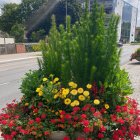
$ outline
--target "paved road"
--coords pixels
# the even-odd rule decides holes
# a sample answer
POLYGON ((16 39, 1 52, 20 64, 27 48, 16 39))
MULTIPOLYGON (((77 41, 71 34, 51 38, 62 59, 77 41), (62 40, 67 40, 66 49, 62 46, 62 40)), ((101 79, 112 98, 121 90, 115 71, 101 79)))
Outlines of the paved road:
MULTIPOLYGON (((21 59, 20 55, 19 54, 17 55, 12 55, 12 57, 8 60, 5 58, 8 56, 0 56, 0 110, 3 106, 4 108, 7 102, 8 103, 12 101, 14 99, 19 99, 22 95, 20 92, 19 88, 21 83, 21 79, 24 75, 30 69, 36 69, 38 68, 37 63, 36 57, 31 59, 29 54, 24 55, 25 58, 29 58, 30 59, 21 59), (20 61, 15 61, 15 60, 19 60, 20 61), (13 62, 10 60, 14 60, 13 62), (6 61, 3 63, 1 62, 6 61)), ((122 51, 121 60, 121 65, 123 65, 127 63, 129 61, 131 53, 135 51, 136 49, 136 48, 140 47, 140 46, 124 46, 122 51)))
POLYGON ((21 83, 21 79, 24 75, 27 72, 31 69, 36 69, 38 68, 37 64, 37 60, 35 58, 33 59, 27 59, 20 61, 15 61, 11 63, 6 63, 0 64, 0 108, 1 108, 5 107, 6 103, 10 103, 13 99, 18 99, 23 95, 20 92, 19 88, 21 83))

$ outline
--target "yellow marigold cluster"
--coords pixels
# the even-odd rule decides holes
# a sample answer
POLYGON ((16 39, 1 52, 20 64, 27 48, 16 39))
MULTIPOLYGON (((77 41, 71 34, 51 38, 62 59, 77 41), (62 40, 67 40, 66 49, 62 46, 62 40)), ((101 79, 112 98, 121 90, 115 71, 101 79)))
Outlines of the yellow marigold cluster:
POLYGON ((54 90, 53 89, 54 97, 52 98, 56 99, 59 98, 63 99, 65 105, 70 105, 72 107, 79 106, 80 104, 80 102, 82 102, 86 100, 89 100, 90 98, 90 92, 86 90, 84 92, 84 89, 80 87, 81 88, 77 88, 77 84, 73 82, 69 82, 68 85, 71 87, 69 88, 61 88, 59 92, 58 90, 57 92, 54 90))
POLYGON ((36 93, 37 92, 39 96, 43 96, 43 90, 42 92, 43 86, 44 85, 40 85, 40 87, 36 89, 36 93))

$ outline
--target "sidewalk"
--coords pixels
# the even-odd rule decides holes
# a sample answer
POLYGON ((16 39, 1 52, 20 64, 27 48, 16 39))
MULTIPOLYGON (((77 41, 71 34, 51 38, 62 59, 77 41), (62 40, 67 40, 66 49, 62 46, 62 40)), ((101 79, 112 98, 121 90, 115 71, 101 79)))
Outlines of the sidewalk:
POLYGON ((0 55, 0 64, 3 63, 7 63, 15 61, 19 61, 27 59, 31 59, 35 58, 40 57, 41 53, 42 52, 32 52, 30 53, 26 53, 14 54, 0 55))
POLYGON ((134 87, 134 91, 133 95, 130 96, 135 99, 139 104, 139 108, 140 106, 140 62, 136 61, 138 60, 134 60, 132 61, 131 61, 127 64, 122 66, 122 68, 124 68, 129 74, 130 79, 132 83, 133 89, 134 87))
MULTIPOLYGON (((139 104, 138 108, 139 107, 140 110, 140 61, 139 63, 137 60, 132 60, 134 61, 131 61, 127 64, 121 67, 124 68, 129 74, 129 76, 132 83, 133 89, 134 87, 134 92, 131 96, 132 98, 136 100, 139 104)), ((138 137, 136 137, 135 140, 140 140, 140 136, 138 137)))

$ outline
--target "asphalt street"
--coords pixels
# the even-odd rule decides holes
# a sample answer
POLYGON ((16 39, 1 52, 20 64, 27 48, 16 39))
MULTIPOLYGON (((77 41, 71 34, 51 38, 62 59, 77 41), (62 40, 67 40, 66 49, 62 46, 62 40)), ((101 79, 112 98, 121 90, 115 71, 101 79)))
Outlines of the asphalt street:
POLYGON ((24 76, 24 74, 30 70, 38 69, 37 60, 36 58, 33 59, 27 59, 19 61, 15 61, 13 62, 0 64, 0 109, 6 106, 6 104, 11 102, 14 99, 19 100, 22 95, 19 89, 19 88, 21 84, 21 80, 24 76))
MULTIPOLYGON (((37 63, 37 59, 35 58, 30 59, 26 58, 27 59, 21 59, 18 54, 18 58, 16 59, 16 55, 15 58, 14 57, 13 61, 9 60, 5 60, 4 64, 3 62, 2 64, 0 60, 0 111, 1 109, 1 108, 5 107, 7 103, 9 103, 14 99, 19 100, 22 96, 21 92, 20 92, 19 88, 21 84, 21 80, 24 76, 24 74, 30 70, 37 69, 38 67, 37 63), (14 60, 18 60, 19 58, 19 61, 16 61, 14 60)), ((129 60, 132 53, 133 52, 140 46, 124 46, 122 50, 121 61, 121 65, 122 65, 126 64, 129 60)), ((3 58, 2 62, 4 60, 3 58)), ((2 57, 1 55, 0 58, 2 57)))

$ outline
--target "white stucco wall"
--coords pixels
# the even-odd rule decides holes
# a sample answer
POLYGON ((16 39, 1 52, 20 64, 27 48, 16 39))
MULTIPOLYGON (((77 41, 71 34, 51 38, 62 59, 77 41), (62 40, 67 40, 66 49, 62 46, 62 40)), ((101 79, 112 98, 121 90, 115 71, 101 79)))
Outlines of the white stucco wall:
POLYGON ((0 38, 0 44, 11 44, 15 43, 15 42, 14 38, 0 38))
POLYGON ((115 6, 114 13, 120 17, 120 20, 118 26, 118 42, 120 40, 121 36, 121 29, 122 19, 122 15, 123 11, 124 1, 122 0, 116 0, 116 5, 115 6))
POLYGON ((136 41, 135 40, 135 33, 137 18, 136 20, 137 14, 137 10, 134 6, 132 9, 132 14, 131 23, 130 36, 130 42, 136 41))

